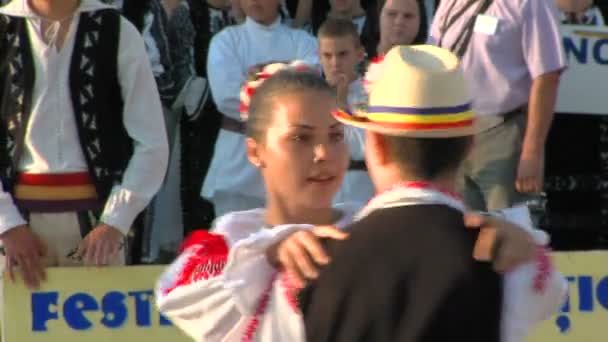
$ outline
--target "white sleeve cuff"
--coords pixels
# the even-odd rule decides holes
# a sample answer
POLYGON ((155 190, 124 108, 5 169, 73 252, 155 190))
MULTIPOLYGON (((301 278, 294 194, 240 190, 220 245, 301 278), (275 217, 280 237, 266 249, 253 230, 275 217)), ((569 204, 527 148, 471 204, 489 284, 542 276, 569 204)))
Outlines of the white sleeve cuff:
POLYGON ((144 201, 131 191, 123 188, 118 187, 114 189, 106 202, 104 210, 100 220, 104 223, 116 228, 125 235, 127 235, 137 215, 142 212, 146 205, 147 201, 144 201))
POLYGON ((14 203, 10 194, 2 191, 2 188, 0 188, 0 234, 2 234, 9 230, 18 226, 28 224, 23 218, 14 203))

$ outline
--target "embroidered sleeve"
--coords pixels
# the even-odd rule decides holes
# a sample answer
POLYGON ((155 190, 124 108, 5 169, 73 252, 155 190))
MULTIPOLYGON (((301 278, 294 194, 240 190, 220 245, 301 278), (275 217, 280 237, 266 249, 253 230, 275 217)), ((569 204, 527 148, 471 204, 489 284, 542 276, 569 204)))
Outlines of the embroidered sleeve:
POLYGON ((227 261, 228 253, 228 244, 222 235, 211 233, 202 230, 194 233, 185 240, 182 246, 180 255, 177 261, 170 267, 168 272, 162 277, 160 283, 162 295, 166 295, 175 289, 180 287, 184 287, 201 280, 206 280, 221 274, 227 261))
POLYGON ((222 341, 234 328, 243 317, 237 308, 231 292, 226 288, 221 275, 227 260, 229 248, 223 236, 205 231, 200 231, 191 235, 184 243, 179 257, 163 274, 157 283, 156 292, 157 305, 161 313, 171 320, 174 325, 197 341, 222 341))
POLYGON ((504 281, 504 293, 505 297, 503 309, 503 333, 505 341, 512 341, 523 340, 525 336, 509 336, 517 333, 526 334, 532 326, 548 318, 559 310, 567 295, 567 281, 554 266, 546 246, 549 241, 549 236, 544 232, 533 228, 529 213, 525 207, 516 207, 502 210, 503 217, 527 231, 538 245, 535 259, 528 263, 519 267, 513 271, 506 274, 504 281))
POLYGON ((249 237, 238 242, 231 248, 229 259, 223 275, 224 281, 229 288, 240 312, 247 315, 251 315, 255 312, 257 304, 265 291, 267 287, 268 282, 277 271, 268 261, 266 257, 266 250, 274 244, 284 239, 297 230, 312 229, 312 225, 283 225, 270 229, 266 229, 254 234, 249 237))

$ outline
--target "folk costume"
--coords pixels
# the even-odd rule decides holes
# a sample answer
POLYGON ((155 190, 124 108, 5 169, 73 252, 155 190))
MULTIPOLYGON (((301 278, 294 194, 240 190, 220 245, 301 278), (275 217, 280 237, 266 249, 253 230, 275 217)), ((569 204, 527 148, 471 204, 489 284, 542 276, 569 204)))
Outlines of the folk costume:
MULTIPOLYGON (((273 268, 266 259, 266 249, 299 229, 313 229, 312 225, 286 225, 265 229, 263 208, 226 215, 218 220, 212 233, 202 231, 194 234, 186 241, 181 255, 163 274, 157 283, 156 294, 158 308, 179 327, 196 341, 306 341, 316 341, 317 335, 305 336, 300 308, 316 311, 315 302, 308 291, 300 298, 288 275, 273 268)), ((472 247, 476 233, 464 227, 462 217, 463 203, 455 196, 446 194, 422 183, 410 183, 405 196, 401 190, 404 186, 379 196, 358 214, 357 218, 375 217, 381 207, 429 206, 432 210, 425 214, 425 220, 440 218, 447 212, 450 218, 447 242, 451 238, 466 242, 469 246, 465 256, 459 255, 460 265, 475 265, 488 277, 475 288, 479 295, 484 297, 494 311, 471 319, 476 322, 475 329, 492 333, 492 338, 498 339, 500 324, 508 341, 522 341, 512 338, 519 335, 539 320, 547 317, 561 305, 565 291, 565 281, 551 266, 549 260, 540 246, 537 260, 521 267, 505 276, 504 296, 508 304, 503 307, 503 321, 499 321, 502 294, 500 281, 488 266, 475 263, 472 258, 472 247), (478 318, 489 316, 496 318, 491 325, 484 326, 478 318)), ((417 242, 411 232, 407 218, 400 221, 403 238, 395 238, 392 245, 404 246, 408 241, 417 242)), ((527 211, 523 211, 528 221, 517 221, 529 230, 539 245, 547 244, 547 235, 532 229, 527 211)), ((354 212, 352 207, 336 206, 343 214, 336 226, 343 229, 354 212)), ((370 239, 363 249, 378 249, 378 245, 370 239)), ((388 267, 397 261, 387 257, 381 261, 388 267)), ((377 291, 370 291, 362 297, 378 298, 377 291)), ((451 259, 457 253, 463 253, 461 248, 446 254, 451 259)), ((359 272, 350 283, 358 283, 363 273, 359 272)), ((502 214, 510 220, 514 213, 510 211, 502 214)), ((362 266, 368 261, 353 256, 362 266)), ((417 227, 419 221, 412 221, 412 228, 417 227)), ((385 279, 365 276, 369 280, 385 279)), ((395 229, 390 224, 384 229, 395 229)), ((427 260, 433 260, 435 252, 427 260)), ((370 233, 378 227, 369 228, 370 233)), ((343 293, 333 293, 339 297, 343 293)))
MULTIPOLYGON (((158 309, 195 341, 295 341, 305 341, 304 329, 297 305, 297 289, 288 274, 277 271, 266 261, 265 252, 268 247, 300 229, 313 229, 312 225, 292 224, 269 227, 264 224, 265 209, 254 209, 228 214, 216 220, 212 233, 201 231, 195 232, 184 244, 182 254, 163 274, 157 284, 156 293, 158 309)), ((335 207, 343 214, 335 226, 341 228, 351 223, 357 208, 344 205, 335 207)))
POLYGON ((288 61, 300 59, 310 64, 316 64, 318 59, 316 40, 304 31, 290 28, 282 24, 279 15, 271 25, 263 25, 248 17, 243 24, 227 27, 212 38, 207 63, 208 78, 212 97, 219 111, 223 114, 222 125, 215 147, 214 155, 204 184, 201 195, 214 203, 216 214, 220 216, 229 212, 263 207, 265 203, 265 191, 261 174, 247 161, 245 145, 244 125, 240 118, 239 93, 242 85, 246 79, 249 67, 273 61, 288 61))
MULTIPOLYGON (((327 249, 333 261, 321 272, 320 277, 304 293, 301 305, 304 313, 307 337, 311 341, 438 341, 442 340, 475 341, 522 341, 532 324, 547 318, 558 309, 566 294, 566 282, 558 273, 552 272, 549 258, 540 249, 537 261, 506 275, 504 281, 492 270, 491 266, 471 259, 477 232, 464 228, 463 217, 464 205, 458 196, 431 183, 404 181, 376 197, 357 216, 357 222, 348 227, 350 237, 344 241, 327 241, 327 249), (529 306, 542 298, 542 305, 529 306)), ((470 101, 458 58, 447 50, 431 46, 399 46, 392 49, 366 79, 369 86, 369 105, 366 110, 354 112, 336 111, 335 116, 341 122, 385 135, 402 136, 416 139, 460 137, 472 135, 494 125, 493 118, 476 118, 470 107, 470 101)))
MULTIPOLYGON (((0 195, 0 233, 27 223, 45 242, 49 249, 49 265, 80 265, 70 255, 78 246, 83 237, 100 221, 116 228, 127 235, 137 215, 142 211, 159 188, 166 170, 168 149, 160 102, 143 41, 137 30, 112 7, 95 0, 82 0, 74 15, 59 22, 48 23, 31 9, 27 0, 14 0, 0 9, 0 114, 0 157, 2 184, 0 195), (56 46, 57 33, 65 24, 70 26, 61 49, 56 46)), ((124 263, 124 255, 119 255, 114 263, 124 263)))
MULTIPOLYGON (((306 342, 300 309, 302 304, 307 305, 307 295, 298 296, 300 289, 295 286, 289 275, 273 268, 266 259, 265 252, 268 247, 301 229, 313 229, 313 225, 285 225, 267 229, 264 223, 264 209, 256 209, 224 215, 217 220, 211 233, 204 231, 195 232, 184 244, 181 255, 163 274, 157 283, 156 294, 158 309, 195 341, 299 341, 306 342)), ((550 268, 546 254, 539 248, 538 259, 512 272, 505 277, 504 291, 506 304, 503 310, 502 330, 507 342, 521 342, 531 326, 553 314, 563 301, 564 289, 563 277, 550 268)), ((426 204, 436 204, 443 199, 457 211, 463 208, 462 202, 450 195, 434 192, 418 183, 410 183, 407 192, 408 199, 403 205, 426 204)), ((496 214, 511 220, 514 218, 522 227, 527 228, 539 244, 547 239, 543 232, 531 229, 527 209, 518 208, 504 211, 496 214), (516 218, 528 219, 528 225, 516 218)), ((339 204, 337 209, 343 212, 342 218, 334 225, 342 230, 351 223, 357 208, 339 204)), ((362 218, 375 209, 382 200, 374 199, 375 205, 367 208, 355 217, 362 218)), ((399 195, 402 189, 398 188, 394 192, 399 195)), ((380 197, 390 197, 390 192, 380 197)))

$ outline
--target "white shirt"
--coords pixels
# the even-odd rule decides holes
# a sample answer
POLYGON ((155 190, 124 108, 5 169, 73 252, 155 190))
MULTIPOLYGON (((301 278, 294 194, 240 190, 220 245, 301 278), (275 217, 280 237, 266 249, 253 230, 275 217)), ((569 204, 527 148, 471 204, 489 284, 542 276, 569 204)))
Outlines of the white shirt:
MULTIPOLYGON (((80 144, 69 87, 69 73, 79 14, 111 7, 96 0, 82 0, 73 18, 64 19, 70 22, 70 28, 61 49, 57 50, 52 39, 46 45, 41 31, 42 21, 31 9, 26 0, 14 0, 0 10, 3 14, 26 18, 34 62, 36 77, 32 98, 32 109, 25 136, 24 152, 19 164, 19 172, 56 174, 87 171, 88 169, 80 144)), ((117 228, 124 234, 128 232, 135 218, 145 207, 160 187, 166 170, 168 155, 168 147, 159 97, 142 38, 134 26, 122 17, 120 24, 120 35, 118 59, 118 75, 124 102, 123 122, 129 135, 134 140, 134 153, 126 170, 121 184, 114 187, 106 203, 101 219, 104 223, 117 228)), ((25 223, 14 204, 11 196, 0 188, 0 233, 25 223)), ((56 24, 52 24, 50 30, 57 29, 56 24)))
MULTIPOLYGON (((190 256, 187 250, 165 271, 159 280, 156 289, 157 304, 161 312, 171 319, 174 324, 196 341, 219 341, 228 342, 257 341, 261 342, 278 341, 302 342, 306 340, 301 314, 289 305, 283 280, 284 272, 279 275, 275 283, 272 276, 278 273, 268 262, 264 254, 268 247, 298 230, 315 228, 307 224, 289 224, 277 226, 271 229, 263 229, 265 209, 254 209, 224 215, 215 222, 213 232, 223 235, 230 249, 226 265, 221 275, 178 287, 166 294, 166 289, 173 288, 190 256), (255 311, 259 309, 261 297, 270 289, 271 300, 266 311, 259 317, 260 321, 251 339, 244 339, 245 333, 251 324, 255 311)), ((344 214, 334 225, 341 229, 351 223, 357 208, 346 205, 335 207, 344 214)))
MULTIPOLYGON (((274 61, 287 61, 299 59, 312 64, 318 64, 316 40, 306 32, 283 25, 278 17, 273 24, 266 26, 247 18, 243 24, 228 27, 214 36, 210 44, 207 66, 208 78, 213 98, 220 112, 234 119, 239 119, 239 97, 240 89, 247 76, 248 69, 254 65, 274 61)), ((225 192, 240 196, 254 197, 263 201, 265 197, 263 181, 258 171, 247 161, 244 135, 231 132, 222 129, 219 134, 210 168, 201 193, 203 197, 213 199, 215 192, 225 192)))
POLYGON ((355 26, 356 26, 358 34, 361 35, 365 26, 366 20, 366 15, 362 15, 357 17, 352 18, 352 21, 355 26))
MULTIPOLYGON (((355 170, 349 170, 346 174, 340 189, 334 198, 334 203, 352 203, 362 207, 375 195, 375 187, 367 171, 355 170)), ((351 159, 357 161, 364 161, 365 130, 356 127, 345 125, 345 129, 346 139, 349 145, 351 153, 351 159)), ((359 78, 350 84, 347 100, 349 106, 351 110, 355 110, 367 107, 367 94, 364 87, 362 78, 359 78)))

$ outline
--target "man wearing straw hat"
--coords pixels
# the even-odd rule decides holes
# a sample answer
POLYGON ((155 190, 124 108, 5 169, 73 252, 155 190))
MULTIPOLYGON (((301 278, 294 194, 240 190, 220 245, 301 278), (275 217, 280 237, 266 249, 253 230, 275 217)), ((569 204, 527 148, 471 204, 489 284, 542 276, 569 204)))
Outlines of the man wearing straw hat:
POLYGON ((350 236, 346 241, 329 242, 327 247, 332 259, 317 281, 302 294, 301 303, 305 318, 307 339, 314 342, 397 341, 499 341, 502 303, 502 279, 489 265, 477 262, 472 257, 477 232, 463 227, 463 201, 455 192, 458 169, 472 147, 474 134, 494 125, 494 118, 478 118, 471 110, 471 102, 457 57, 446 49, 430 46, 399 46, 392 49, 367 77, 370 96, 367 112, 351 113, 336 111, 335 117, 343 123, 367 129, 365 152, 368 169, 379 193, 359 214, 358 221, 349 228, 350 236))

